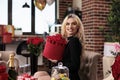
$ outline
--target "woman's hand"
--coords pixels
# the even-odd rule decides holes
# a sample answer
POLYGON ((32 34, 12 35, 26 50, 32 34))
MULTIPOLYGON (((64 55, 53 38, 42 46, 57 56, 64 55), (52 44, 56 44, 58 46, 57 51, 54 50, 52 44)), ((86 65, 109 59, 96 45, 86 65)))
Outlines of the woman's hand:
POLYGON ((57 60, 47 59, 54 63, 57 63, 59 61, 57 60))

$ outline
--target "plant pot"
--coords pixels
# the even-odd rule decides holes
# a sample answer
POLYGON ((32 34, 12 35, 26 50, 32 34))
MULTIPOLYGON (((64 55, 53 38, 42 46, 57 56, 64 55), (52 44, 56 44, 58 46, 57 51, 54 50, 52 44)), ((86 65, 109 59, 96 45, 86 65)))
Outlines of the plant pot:
POLYGON ((22 30, 15 30, 15 35, 18 36, 22 35, 23 34, 22 30))

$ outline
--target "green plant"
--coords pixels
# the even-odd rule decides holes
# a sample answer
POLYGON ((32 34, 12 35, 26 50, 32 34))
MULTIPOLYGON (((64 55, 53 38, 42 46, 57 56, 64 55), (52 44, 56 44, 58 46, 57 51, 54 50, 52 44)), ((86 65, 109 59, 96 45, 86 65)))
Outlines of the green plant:
POLYGON ((108 26, 111 28, 109 29, 110 31, 106 36, 107 40, 111 42, 120 42, 120 0, 111 0, 112 2, 110 6, 110 12, 107 18, 108 24, 108 26))
POLYGON ((22 30, 22 28, 14 28, 14 30, 22 30))

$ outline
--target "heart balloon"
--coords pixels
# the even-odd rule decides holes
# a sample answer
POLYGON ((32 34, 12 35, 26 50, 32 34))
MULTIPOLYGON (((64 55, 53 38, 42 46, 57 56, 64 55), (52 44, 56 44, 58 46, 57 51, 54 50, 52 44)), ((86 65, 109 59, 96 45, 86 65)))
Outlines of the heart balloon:
POLYGON ((34 0, 34 4, 39 10, 43 10, 45 8, 46 4, 46 0, 34 0))
POLYGON ((52 5, 55 0, 46 0, 46 1, 48 5, 52 5))

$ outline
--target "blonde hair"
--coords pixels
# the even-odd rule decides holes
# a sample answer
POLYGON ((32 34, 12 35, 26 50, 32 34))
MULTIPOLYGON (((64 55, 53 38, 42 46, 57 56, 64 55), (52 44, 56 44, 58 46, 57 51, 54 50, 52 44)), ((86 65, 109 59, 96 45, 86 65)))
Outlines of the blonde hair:
POLYGON ((76 22, 78 27, 79 27, 78 31, 75 35, 75 37, 79 38, 79 39, 82 44, 82 53, 84 51, 85 41, 84 28, 82 22, 78 16, 74 14, 71 14, 67 15, 63 21, 61 28, 61 33, 64 38, 68 37, 67 36, 66 29, 66 23, 69 18, 73 18, 76 22))

